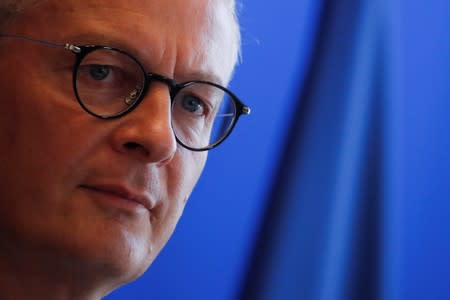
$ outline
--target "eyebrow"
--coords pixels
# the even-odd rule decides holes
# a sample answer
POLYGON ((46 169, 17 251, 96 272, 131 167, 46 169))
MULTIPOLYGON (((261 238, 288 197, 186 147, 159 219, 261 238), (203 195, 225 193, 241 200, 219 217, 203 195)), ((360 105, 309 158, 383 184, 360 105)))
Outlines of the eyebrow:
MULTIPOLYGON (((139 61, 142 63, 142 61, 137 53, 137 49, 134 47, 130 47, 130 44, 125 42, 120 39, 111 38, 110 36, 99 33, 80 33, 82 34, 71 35, 67 36, 65 42, 77 45, 98 45, 111 47, 119 49, 129 53, 139 61)), ((192 70, 178 76, 182 80, 174 79, 179 83, 198 80, 201 81, 206 81, 221 85, 225 85, 222 79, 217 75, 213 73, 209 72, 198 71, 192 70)))

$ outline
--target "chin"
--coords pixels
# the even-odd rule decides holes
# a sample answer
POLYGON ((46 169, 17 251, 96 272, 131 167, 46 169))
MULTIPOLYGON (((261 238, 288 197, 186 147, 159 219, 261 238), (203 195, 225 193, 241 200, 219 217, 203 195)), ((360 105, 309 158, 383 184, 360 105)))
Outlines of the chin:
POLYGON ((146 271, 157 255, 153 250, 151 233, 143 227, 138 230, 134 227, 128 227, 116 222, 91 222, 87 221, 80 227, 70 232, 66 231, 64 235, 48 237, 47 241, 40 240, 41 251, 45 252, 49 266, 56 263, 55 267, 66 269, 64 273, 68 272, 77 277, 92 282, 103 282, 106 290, 113 289, 137 278, 146 271))
POLYGON ((69 258, 69 264, 65 266, 70 268, 70 272, 75 276, 79 278, 84 278, 88 287, 90 283, 94 283, 104 291, 104 295, 115 289, 140 277, 149 267, 155 258, 151 253, 141 249, 132 248, 121 246, 123 247, 113 247, 106 250, 99 250, 103 247, 93 247, 84 251, 82 250, 77 253, 72 253, 78 257, 69 258))
POLYGON ((110 276, 120 278, 121 284, 135 279, 144 273, 148 268, 157 255, 152 251, 152 247, 148 239, 141 236, 137 236, 130 234, 125 234, 123 233, 110 236, 103 236, 103 239, 97 239, 98 244, 94 247, 89 247, 87 260, 98 267, 106 276, 110 276))

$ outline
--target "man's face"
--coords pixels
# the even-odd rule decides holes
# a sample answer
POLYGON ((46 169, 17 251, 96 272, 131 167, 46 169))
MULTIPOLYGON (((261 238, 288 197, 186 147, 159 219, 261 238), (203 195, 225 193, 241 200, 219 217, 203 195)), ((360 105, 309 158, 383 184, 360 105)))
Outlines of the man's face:
MULTIPOLYGON (((0 41, 0 83, 1 99, 0 138, 2 142, 0 161, 2 173, 0 183, 0 231, 11 233, 0 241, 2 247, 36 249, 56 259, 64 258, 79 265, 91 263, 89 267, 120 276, 123 282, 139 275, 145 270, 169 238, 183 210, 185 203, 205 164, 206 154, 187 150, 176 144, 170 124, 170 101, 167 85, 156 83, 152 85, 143 101, 133 112, 119 119, 104 121, 87 114, 78 104, 72 90, 72 68, 75 55, 66 50, 25 41, 6 39, 0 41)), ((8 29, 8 33, 64 43, 109 45, 129 52, 139 59, 148 71, 162 74, 180 81, 207 79, 226 84, 233 68, 235 45, 231 28, 229 12, 222 1, 191 0, 157 1, 129 0, 66 1, 50 0, 24 11, 8 29)))

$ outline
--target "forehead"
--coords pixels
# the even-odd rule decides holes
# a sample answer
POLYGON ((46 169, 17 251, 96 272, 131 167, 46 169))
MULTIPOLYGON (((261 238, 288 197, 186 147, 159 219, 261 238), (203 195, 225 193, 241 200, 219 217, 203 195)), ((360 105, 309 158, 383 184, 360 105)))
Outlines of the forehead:
MULTIPOLYGON (((44 39, 52 39, 64 42, 105 43, 127 48, 152 68, 160 62, 169 68, 175 69, 180 66, 188 68, 212 68, 211 63, 215 61, 217 70, 207 70, 216 73, 223 83, 228 80, 237 58, 237 43, 233 28, 234 24, 229 2, 220 0, 88 0, 44 0, 23 10, 17 19, 16 25, 22 34, 44 39), (83 40, 66 40, 83 36, 83 40)), ((159 70, 167 75, 177 70, 159 70)), ((197 74, 203 70, 190 70, 197 74)))

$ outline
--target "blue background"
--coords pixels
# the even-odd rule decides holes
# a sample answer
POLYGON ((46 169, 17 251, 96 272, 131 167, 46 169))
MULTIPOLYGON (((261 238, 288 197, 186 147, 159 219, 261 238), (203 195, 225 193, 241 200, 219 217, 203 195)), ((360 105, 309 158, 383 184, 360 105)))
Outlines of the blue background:
POLYGON ((343 0, 339 1, 287 0, 283 1, 242 1, 240 12, 243 41, 243 61, 237 68, 231 87, 252 109, 252 115, 241 119, 233 135, 219 148, 210 152, 207 166, 172 239, 143 277, 111 294, 107 299, 217 299, 450 299, 450 208, 449 199, 450 157, 449 116, 450 82, 450 2, 442 0, 421 1, 417 0, 343 0), (348 87, 353 96, 348 96, 342 87, 348 87), (317 139, 331 130, 328 138, 317 139), (352 173, 353 168, 365 171, 352 173))

